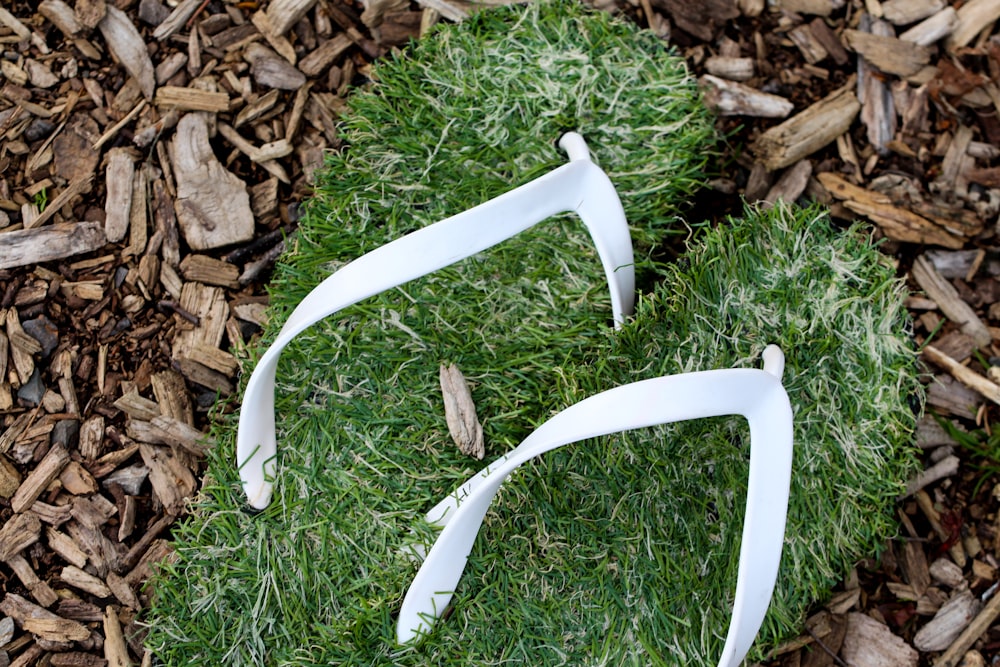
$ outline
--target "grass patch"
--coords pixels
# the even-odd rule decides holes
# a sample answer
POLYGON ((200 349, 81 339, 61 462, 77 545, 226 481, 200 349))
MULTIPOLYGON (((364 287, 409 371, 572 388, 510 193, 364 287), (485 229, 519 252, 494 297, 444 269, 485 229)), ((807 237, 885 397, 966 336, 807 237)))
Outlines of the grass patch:
POLYGON ((905 446, 915 419, 906 402, 916 391, 899 284, 879 254, 857 233, 838 234, 819 211, 758 210, 704 235, 677 267, 656 266, 643 255, 667 232, 680 230, 675 211, 702 177, 712 127, 681 60, 668 55, 654 36, 569 1, 487 12, 414 46, 412 57, 379 65, 376 87, 355 97, 345 136, 351 149, 334 158, 272 288, 276 316, 268 335, 301 297, 338 265, 391 239, 495 196, 563 162, 552 142, 563 129, 579 129, 618 188, 640 250, 639 266, 665 282, 640 300, 635 320, 614 334, 601 266, 579 221, 560 217, 475 258, 359 304, 312 328, 287 349, 279 370, 279 480, 271 506, 260 515, 247 515, 233 463, 235 420, 222 427, 196 514, 177 531, 177 560, 158 578, 149 615, 149 644, 164 664, 370 665, 487 664, 645 665, 714 664, 722 647, 736 572, 747 468, 745 424, 722 419, 648 429, 571 446, 524 467, 505 485, 480 534, 454 601, 454 613, 417 647, 394 646, 394 614, 416 569, 403 552, 424 512, 480 466, 450 444, 437 385, 438 363, 455 361, 469 379, 486 435, 488 459, 512 447, 550 415, 585 396, 625 382, 686 370, 757 365, 764 345, 778 342, 787 356, 785 379, 797 420, 793 494, 778 593, 758 646, 764 648, 796 632, 807 606, 822 598, 857 557, 869 554, 894 527, 889 510, 915 460, 905 446))

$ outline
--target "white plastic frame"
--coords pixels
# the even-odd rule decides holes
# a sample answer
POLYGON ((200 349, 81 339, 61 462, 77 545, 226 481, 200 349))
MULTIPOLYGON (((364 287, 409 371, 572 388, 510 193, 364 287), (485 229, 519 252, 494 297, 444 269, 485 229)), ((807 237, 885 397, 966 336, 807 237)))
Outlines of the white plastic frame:
POLYGON ((632 429, 685 420, 726 415, 742 415, 748 420, 751 440, 748 491, 733 612, 719 667, 738 667, 752 645, 770 603, 780 561, 789 495, 793 442, 791 405, 781 382, 785 355, 773 344, 763 351, 764 369, 724 369, 681 374, 645 380, 614 388, 580 401, 549 419, 513 450, 477 474, 429 512, 426 519, 443 527, 406 594, 397 623, 397 640, 404 644, 428 632, 449 604, 487 510, 504 480, 520 465, 541 454, 581 440, 632 429))
POLYGON ((614 323, 618 327, 632 310, 634 301, 634 270, 631 240, 625 216, 615 188, 605 173, 592 161, 582 135, 567 132, 558 142, 569 158, 569 163, 490 201, 399 238, 347 264, 319 284, 295 308, 269 349, 262 355, 248 381, 239 418, 236 459, 244 491, 252 508, 263 509, 269 505, 276 477, 275 372, 281 352, 295 336, 323 318, 364 299, 438 270, 489 248, 560 212, 574 212, 580 217, 594 240, 610 289, 614 323))

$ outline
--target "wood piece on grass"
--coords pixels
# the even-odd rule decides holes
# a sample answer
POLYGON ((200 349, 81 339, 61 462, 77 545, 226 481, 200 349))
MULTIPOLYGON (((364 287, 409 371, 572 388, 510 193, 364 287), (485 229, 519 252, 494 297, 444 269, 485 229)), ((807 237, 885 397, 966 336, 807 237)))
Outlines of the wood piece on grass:
POLYGON ((0 527, 0 561, 4 561, 18 554, 24 549, 38 541, 41 531, 41 523, 37 515, 29 511, 15 514, 0 527))
POLYGON ((729 81, 707 74, 699 78, 699 83, 702 88, 706 105, 722 115, 742 115, 772 118, 785 118, 795 107, 790 101, 777 95, 763 92, 746 85, 729 81))
POLYGON ((267 13, 263 9, 252 14, 251 21, 277 53, 283 57, 289 64, 295 65, 297 61, 297 55, 295 49, 292 45, 282 34, 277 32, 272 25, 267 13))
POLYGON ((165 40, 182 29, 186 23, 194 14, 202 3, 202 0, 182 0, 173 10, 153 31, 153 37, 159 41, 165 40))
POLYGON ((87 554, 78 547, 72 538, 53 527, 50 526, 46 528, 46 540, 49 548, 67 562, 79 568, 83 568, 87 562, 87 554))
POLYGON ((769 204, 773 204, 781 200, 792 203, 796 201, 805 190, 812 175, 812 163, 808 160, 800 160, 784 172, 766 194, 763 200, 769 204))
POLYGON ((840 656, 849 665, 879 665, 879 667, 917 667, 919 654, 901 638, 897 636, 884 624, 864 614, 854 612, 847 615, 847 628, 840 656))
POLYGON ((990 627, 1000 614, 1000 595, 995 594, 987 604, 963 630, 947 649, 933 663, 933 667, 958 667, 964 655, 972 646, 990 627))
POLYGON ((185 500, 193 495, 197 487, 197 483, 192 471, 183 464, 174 452, 165 447, 144 444, 140 444, 139 450, 143 461, 150 470, 149 478, 153 488, 154 493, 167 512, 175 515, 180 513, 183 509, 185 500))
POLYGON ((230 104, 230 98, 226 93, 209 91, 189 87, 169 86, 162 86, 156 90, 155 104, 162 109, 184 111, 200 111, 216 113, 228 111, 230 104))
POLYGON ((60 600, 58 596, 46 582, 41 580, 26 559, 20 555, 16 555, 6 560, 7 564, 41 607, 50 607, 60 600))
POLYGON ((316 77, 325 71, 353 45, 353 41, 346 35, 342 33, 322 43, 299 62, 298 68, 302 73, 311 78, 316 77))
POLYGON ((267 17, 273 31, 279 35, 283 35, 297 22, 316 4, 317 0, 274 0, 267 6, 267 17))
POLYGON ((272 50, 258 43, 250 43, 244 51, 244 58, 250 65, 251 75, 258 84, 264 87, 285 90, 295 90, 305 84, 306 76, 287 61, 272 50))
POLYGON ((34 501, 38 499, 47 486, 58 476, 69 460, 69 454, 63 446, 55 444, 29 475, 25 479, 18 490, 11 499, 11 508, 16 512, 23 512, 29 508, 34 501))
POLYGON ((987 327, 969 305, 960 298, 956 289, 941 276, 933 266, 926 256, 920 255, 914 262, 911 274, 914 279, 927 294, 932 299, 938 304, 942 311, 949 319, 958 324, 963 332, 972 337, 978 346, 985 346, 990 344, 992 337, 987 327))
POLYGON ((860 110, 858 99, 850 89, 853 85, 853 80, 849 85, 837 90, 805 110, 763 133, 755 142, 752 149, 756 156, 769 170, 776 170, 790 165, 810 155, 834 140, 848 129, 860 110))
POLYGON ((22 478, 19 472, 16 468, 5 455, 0 454, 0 498, 6 499, 10 498, 21 484, 22 478))
POLYGON ((960 461, 957 456, 948 456, 937 463, 921 472, 908 483, 904 496, 909 496, 926 487, 942 479, 952 476, 957 473, 960 461))
POLYGON ((908 25, 930 16, 944 9, 946 5, 945 0, 886 0, 882 5, 883 18, 898 26, 908 25))
POLYGON ((0 603, 0 611, 12 618, 25 630, 45 639, 57 641, 82 641, 90 636, 89 630, 81 623, 63 618, 31 602, 19 595, 8 592, 0 603))
POLYGON ((951 358, 932 345, 928 345, 924 347, 923 356, 928 360, 949 373, 957 380, 966 386, 974 390, 984 397, 1000 406, 1000 386, 951 358))
POLYGON ((238 285, 237 280, 239 276, 239 268, 230 263, 203 254, 191 254, 186 256, 179 266, 181 274, 186 280, 199 282, 204 284, 225 287, 234 287, 238 285))
POLYGON ((906 77, 917 73, 929 63, 931 53, 929 48, 893 37, 872 34, 847 28, 843 34, 848 47, 858 53, 869 63, 885 73, 906 77))
POLYGON ((947 39, 945 43, 947 49, 953 52, 967 45, 985 28, 1000 18, 1000 0, 970 0, 957 9, 958 23, 952 33, 947 39))
POLYGON ((102 223, 96 222, 82 222, 58 224, 35 229, 0 232, 0 269, 12 268, 63 259, 99 249, 107 244, 102 223))
POLYGON ((254 232, 254 222, 245 183, 227 170, 217 159, 209 142, 208 121, 202 113, 190 113, 181 118, 169 147, 170 158, 177 183, 176 219, 187 242, 195 250, 203 250, 250 240, 254 232))
POLYGON ((133 183, 135 168, 133 156, 129 150, 122 148, 114 148, 109 151, 106 172, 105 236, 109 242, 116 243, 122 240, 128 231, 128 227, 132 203, 133 183))
POLYGON ((898 37, 903 41, 912 42, 919 45, 927 47, 952 34, 959 23, 958 15, 955 9, 951 7, 947 7, 904 32, 898 37))
POLYGON ((131 663, 128 653, 118 614, 112 605, 108 605, 105 609, 103 621, 103 627, 105 639, 104 646, 104 655, 109 667, 128 667, 131 663))
POLYGON ((941 228, 933 222, 906 209, 896 206, 887 195, 853 185, 840 176, 831 172, 817 174, 818 181, 836 198, 844 201, 844 205, 852 211, 868 218, 879 226, 888 238, 899 241, 939 245, 944 247, 956 249, 964 247, 964 239, 941 228))
POLYGON ((462 453, 481 460, 485 453, 482 427, 478 419, 470 390, 464 376, 455 364, 441 364, 439 370, 439 378, 444 404, 446 421, 450 435, 458 448, 462 453))
POLYGON ((112 593, 105 583, 99 578, 94 576, 75 566, 70 565, 62 568, 60 575, 60 579, 68 585, 91 594, 99 598, 105 599, 111 597, 112 593))
POLYGON ((98 25, 111 53, 117 61, 138 83, 143 95, 147 101, 152 101, 156 85, 154 68, 144 41, 135 26, 126 14, 113 5, 107 7, 107 13, 98 25))
POLYGON ((754 59, 746 57, 736 57, 711 56, 705 59, 704 66, 707 72, 712 75, 724 79, 732 81, 746 81, 754 77, 755 72, 754 59))

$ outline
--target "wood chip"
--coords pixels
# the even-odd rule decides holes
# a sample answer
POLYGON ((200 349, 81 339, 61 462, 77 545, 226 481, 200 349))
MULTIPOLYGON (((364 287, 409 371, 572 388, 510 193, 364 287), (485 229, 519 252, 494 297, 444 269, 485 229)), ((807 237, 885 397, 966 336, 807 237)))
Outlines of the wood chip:
POLYGON ((916 667, 919 657, 917 652, 903 640, 895 635, 887 626, 866 615, 859 613, 850 613, 847 617, 847 629, 840 655, 847 664, 859 667, 869 666, 888 667, 916 667))
POLYGON ((113 56, 138 83, 143 95, 147 101, 152 101, 156 85, 154 69, 144 41, 135 26, 124 12, 113 6, 108 6, 106 14, 98 25, 113 56))
POLYGON ((272 0, 267 7, 267 17, 273 31, 279 35, 283 35, 297 22, 316 4, 317 0, 272 0))
POLYGON ((0 529, 0 561, 5 561, 21 552, 25 548, 37 542, 40 536, 41 528, 41 523, 36 514, 30 512, 16 514, 6 521, 0 529))
POLYGON ((47 583, 41 580, 26 559, 22 555, 17 555, 6 560, 7 565, 12 569, 22 583, 29 591, 32 597, 43 607, 50 607, 60 600, 58 596, 47 583))
POLYGON ((953 51, 965 46, 970 42, 987 26, 1000 19, 1000 0, 969 0, 957 10, 958 22, 954 30, 945 43, 948 50, 953 51))
POLYGON ((192 113, 182 117, 177 126, 174 137, 170 144, 170 156, 177 183, 177 200, 175 205, 177 221, 188 244, 195 250, 203 250, 251 240, 254 232, 254 220, 245 183, 224 168, 214 155, 208 136, 208 122, 203 114, 192 113))
POLYGON ((105 609, 103 624, 105 638, 104 649, 104 654, 109 667, 129 667, 131 664, 121 627, 121 623, 117 613, 113 606, 108 605, 105 609))
POLYGON ((51 447, 49 451, 24 481, 21 486, 11 499, 11 508, 16 512, 23 512, 30 507, 52 481, 58 476, 69 460, 69 454, 65 448, 58 444, 51 447))
POLYGON ((959 24, 958 14, 954 8, 947 7, 901 34, 899 39, 923 46, 930 46, 940 40, 952 34, 959 24))
POLYGON ((62 0, 44 0, 38 6, 38 11, 68 38, 74 38, 81 34, 85 29, 82 23, 78 20, 72 7, 62 0))
POLYGON ((71 565, 63 568, 60 574, 60 579, 68 585, 91 594, 99 598, 108 598, 112 595, 110 590, 104 582, 99 578, 94 576, 75 566, 71 565))
POLYGON ((464 376, 455 364, 446 365, 441 364, 439 371, 439 380, 444 401, 445 415, 450 435, 458 448, 462 453, 481 460, 485 454, 482 427, 478 419, 470 390, 464 376))
POLYGON ((202 4, 202 0, 184 0, 176 5, 171 13, 156 28, 153 33, 153 37, 158 40, 163 41, 177 32, 182 29, 185 24, 202 4))
POLYGON ((946 5, 945 0, 886 0, 882 5, 883 18, 899 26, 911 24, 928 17, 942 10, 946 5))
POLYGON ((982 610, 943 653, 933 662, 934 667, 957 667, 965 653, 986 631, 993 623, 1000 614, 1000 595, 995 594, 982 610))
POLYGON ((730 81, 707 74, 699 78, 699 84, 703 91, 705 102, 708 107, 725 116, 738 115, 773 118, 785 118, 795 107, 789 100, 780 96, 760 91, 744 84, 730 81))
POLYGON ((134 173, 135 175, 134 157, 129 150, 122 148, 114 148, 109 151, 106 175, 105 236, 110 243, 117 243, 124 238, 128 230, 132 201, 134 173))
POLYGON ((73 539, 53 527, 46 527, 46 539, 50 548, 67 562, 79 568, 83 568, 87 562, 87 554, 80 549, 76 544, 73 539))
POLYGON ((987 327, 969 305, 960 298, 956 289, 941 276, 925 256, 921 254, 914 262, 911 274, 914 279, 927 294, 929 298, 935 301, 947 317, 960 326, 962 331, 973 338, 978 346, 985 346, 991 344, 992 336, 987 327))
POLYGON ((996 404, 1000 405, 1000 386, 962 365, 936 348, 932 345, 926 345, 922 356, 948 372, 960 382, 996 404))
POLYGON ((353 41, 346 35, 341 33, 330 39, 325 41, 317 48, 310 53, 299 63, 298 68, 302 73, 309 77, 316 77, 325 71, 353 45, 353 41))
POLYGON ((801 160, 784 172, 778 180, 768 192, 764 198, 769 204, 773 204, 780 200, 792 203, 796 201, 805 190, 812 175, 812 163, 808 160, 801 160))
POLYGON ((761 162, 770 170, 777 170, 799 161, 825 146, 847 131, 860 109, 860 104, 848 85, 837 90, 802 112, 765 132, 755 141, 752 150, 761 162))
POLYGON ((143 461, 150 470, 149 478, 156 496, 167 511, 173 514, 178 514, 182 511, 185 500, 193 495, 197 487, 196 481, 193 474, 169 448, 144 444, 140 444, 140 451, 143 461))
POLYGON ((865 60, 883 72, 905 77, 915 74, 930 62, 930 50, 926 47, 892 37, 872 34, 856 30, 846 29, 843 34, 848 47, 863 56, 865 60))
POLYGON ((226 93, 207 91, 195 88, 172 86, 162 86, 156 91, 155 104, 159 107, 166 109, 174 109, 180 111, 202 111, 215 113, 228 111, 230 104, 230 98, 226 93))
POLYGON ((25 224, 25 229, 29 229, 42 226, 50 220, 75 198, 81 194, 89 191, 92 184, 93 174, 85 174, 70 182, 48 205, 45 210, 32 219, 29 223, 25 224))
POLYGON ((81 623, 63 618, 13 593, 7 593, 0 605, 0 610, 12 618, 25 630, 45 639, 57 641, 82 641, 90 637, 90 631, 81 623))
POLYGON ((957 249, 965 246, 963 237, 953 234, 937 225, 932 221, 894 204, 889 196, 853 185, 840 176, 831 172, 818 174, 818 179, 831 195, 838 199, 843 200, 846 207, 855 212, 868 218, 879 226, 887 237, 899 241, 939 245, 944 247, 957 249))
POLYGON ((100 249, 106 242, 103 223, 98 222, 83 222, 53 225, 42 228, 0 232, 0 269, 12 268, 62 259, 100 249))

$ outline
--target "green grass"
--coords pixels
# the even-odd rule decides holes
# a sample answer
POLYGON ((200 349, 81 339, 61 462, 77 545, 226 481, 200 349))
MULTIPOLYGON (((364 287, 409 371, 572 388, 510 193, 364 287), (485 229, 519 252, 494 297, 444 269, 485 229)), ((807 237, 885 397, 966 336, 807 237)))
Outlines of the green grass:
POLYGON ((552 143, 562 130, 579 129, 618 188, 638 242, 640 269, 663 280, 653 293, 642 296, 634 321, 615 334, 599 260, 578 220, 559 218, 480 256, 357 305, 310 329, 286 351, 279 372, 279 479, 272 505, 258 516, 247 513, 232 460, 235 419, 221 426, 197 512, 177 532, 177 559, 156 582, 148 643, 165 665, 273 665, 680 665, 715 664, 722 645, 735 581, 747 468, 746 426, 736 419, 707 420, 609 437, 562 449, 524 467, 505 485, 479 536, 447 620, 416 648, 394 645, 394 614, 416 569, 404 547, 429 531, 420 516, 482 464, 460 454, 448 437, 437 381, 440 362, 456 362, 470 381, 491 458, 510 449, 554 412, 602 389, 643 378, 690 370, 757 365, 765 344, 781 344, 787 358, 785 378, 797 421, 794 484, 779 590, 758 645, 761 650, 795 633, 808 606, 823 597, 856 558, 870 554, 892 530, 891 506, 915 460, 906 445, 915 419, 906 400, 917 393, 900 287, 887 263, 857 232, 837 233, 818 209, 753 211, 701 236, 678 266, 656 266, 646 255, 665 234, 682 230, 675 213, 702 179, 712 128, 681 60, 668 55, 654 36, 568 1, 483 13, 414 46, 412 56, 379 65, 374 89, 355 95, 345 133, 350 149, 332 159, 302 227, 271 288, 275 317, 266 335, 272 337, 291 306, 335 267, 401 234, 477 204, 564 162, 552 143))

